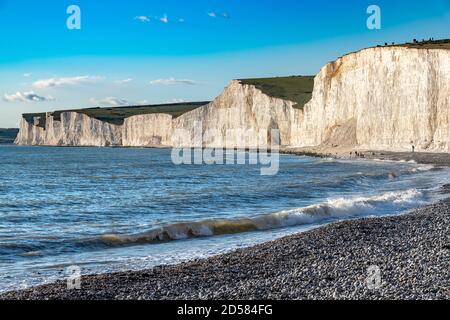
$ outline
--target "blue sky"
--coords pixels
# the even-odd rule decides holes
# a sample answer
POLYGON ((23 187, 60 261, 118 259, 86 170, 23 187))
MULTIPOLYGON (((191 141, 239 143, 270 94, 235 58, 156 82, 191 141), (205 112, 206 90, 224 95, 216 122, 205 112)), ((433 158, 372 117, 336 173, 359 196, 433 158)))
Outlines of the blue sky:
POLYGON ((345 0, 338 1, 312 0, 148 0, 113 1, 109 0, 46 0, 40 1, 0 0, 0 127, 16 127, 21 113, 80 107, 111 106, 118 104, 158 103, 213 99, 231 79, 238 78, 317 73, 322 65, 350 51, 386 42, 404 42, 416 38, 450 38, 450 0, 411 1, 345 0), (375 3, 381 8, 382 30, 370 30, 366 27, 367 7, 375 3), (70 30, 66 27, 67 7, 74 4, 81 8, 81 30, 70 30))

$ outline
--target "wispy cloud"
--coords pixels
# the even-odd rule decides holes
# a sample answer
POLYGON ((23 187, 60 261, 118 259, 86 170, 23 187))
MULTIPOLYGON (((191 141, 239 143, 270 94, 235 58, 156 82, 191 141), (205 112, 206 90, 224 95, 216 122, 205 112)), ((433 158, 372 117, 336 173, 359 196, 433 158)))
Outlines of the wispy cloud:
POLYGON ((148 105, 151 103, 147 100, 142 100, 137 103, 135 104, 138 105, 148 105))
POLYGON ((172 104, 182 103, 186 102, 186 100, 178 98, 173 98, 164 102, 167 104, 171 104, 174 103, 172 104))
POLYGON ((32 73, 25 73, 24 72, 23 77, 31 77, 32 75, 32 73))
POLYGON ((169 23, 169 20, 167 15, 165 14, 163 17, 159 18, 160 21, 164 23, 169 23))
POLYGON ((224 12, 221 13, 221 12, 212 11, 207 13, 208 16, 214 18, 220 18, 229 19, 230 17, 230 15, 228 13, 224 12))
POLYGON ((65 86, 69 86, 94 83, 104 79, 103 77, 93 76, 78 76, 74 77, 70 77, 54 78, 39 80, 33 83, 33 87, 41 89, 46 88, 65 86))
POLYGON ((159 79, 150 81, 150 84, 153 85, 167 85, 165 86, 174 85, 194 85, 198 83, 193 80, 187 79, 178 79, 171 77, 172 78, 164 79, 159 79))
POLYGON ((143 23, 147 23, 150 22, 150 18, 148 16, 142 15, 140 16, 138 16, 134 17, 134 19, 139 21, 143 23))
POLYGON ((54 101, 54 98, 49 96, 49 97, 42 96, 37 94, 33 91, 28 91, 30 92, 17 92, 14 94, 9 95, 7 94, 4 95, 3 100, 7 102, 39 102, 50 101, 54 101))
POLYGON ((174 22, 184 23, 185 21, 185 19, 184 18, 180 18, 176 19, 177 18, 171 19, 170 20, 167 14, 162 15, 164 16, 151 16, 143 15, 134 17, 135 20, 138 20, 143 23, 148 23, 152 21, 155 21, 167 24, 174 22))
POLYGON ((134 104, 125 99, 118 98, 112 97, 106 97, 106 98, 99 100, 92 98, 90 100, 91 103, 95 105, 104 106, 109 106, 113 107, 122 106, 127 106, 132 105, 134 104))
POLYGON ((133 79, 129 78, 125 79, 123 79, 114 81, 114 83, 119 84, 125 84, 129 83, 133 81, 133 79))

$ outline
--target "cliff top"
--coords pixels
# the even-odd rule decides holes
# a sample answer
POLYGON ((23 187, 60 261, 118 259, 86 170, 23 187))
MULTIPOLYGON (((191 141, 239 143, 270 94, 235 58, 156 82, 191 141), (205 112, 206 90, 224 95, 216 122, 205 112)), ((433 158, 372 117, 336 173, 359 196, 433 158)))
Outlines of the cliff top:
MULTIPOLYGON (((117 125, 122 125, 126 118, 138 115, 152 114, 159 113, 171 115, 176 118, 183 114, 209 103, 209 101, 203 102, 195 102, 171 104, 148 105, 144 106, 130 106, 106 108, 99 108, 101 107, 82 109, 64 110, 56 111, 51 113, 55 120, 59 121, 63 112, 72 112, 81 113, 104 122, 106 122, 117 125)), ((30 123, 34 123, 34 117, 41 117, 41 119, 45 118, 45 113, 31 113, 27 114, 23 114, 23 118, 30 123)), ((39 126, 45 126, 45 121, 40 121, 39 126)))
POLYGON ((292 107, 302 109, 306 103, 311 100, 314 86, 314 76, 291 76, 289 77, 259 78, 253 79, 243 79, 237 80, 242 84, 252 85, 267 95, 273 97, 291 101, 297 103, 292 107))
POLYGON ((436 40, 420 41, 416 41, 412 43, 407 43, 402 45, 398 45, 401 46, 410 48, 423 49, 450 49, 450 39, 443 39, 441 40, 436 40))
POLYGON ((410 43, 397 44, 395 43, 386 43, 383 45, 378 45, 361 49, 357 51, 350 52, 342 56, 344 57, 351 55, 365 50, 377 48, 400 48, 423 49, 437 49, 450 50, 450 39, 432 40, 423 40, 419 41, 415 39, 410 43))

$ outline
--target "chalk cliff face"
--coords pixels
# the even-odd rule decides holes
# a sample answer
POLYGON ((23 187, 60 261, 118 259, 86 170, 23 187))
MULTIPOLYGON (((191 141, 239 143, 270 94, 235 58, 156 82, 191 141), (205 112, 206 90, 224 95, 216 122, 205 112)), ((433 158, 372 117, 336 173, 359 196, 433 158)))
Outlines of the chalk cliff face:
POLYGON ((28 123, 25 119, 22 119, 19 133, 16 139, 15 143, 21 145, 69 146, 122 146, 122 127, 114 125, 91 118, 83 114, 74 112, 61 113, 60 121, 55 120, 50 114, 47 114, 43 127, 33 124, 28 123))
POLYGON ((402 47, 382 47, 367 49, 347 55, 323 67, 315 79, 314 92, 311 100, 302 110, 293 108, 294 102, 268 96, 254 86, 242 84, 234 80, 215 101, 176 118, 163 114, 153 114, 136 116, 125 119, 123 126, 108 124, 81 114, 71 112, 62 114, 61 121, 54 121, 52 116, 47 116, 44 129, 22 120, 21 129, 15 143, 27 145, 139 146, 149 147, 166 146, 194 146, 200 143, 207 147, 252 147, 258 142, 254 139, 241 139, 239 133, 246 132, 250 136, 276 129, 280 131, 281 145, 301 147, 314 146, 344 146, 363 149, 399 151, 410 150, 413 143, 418 151, 433 151, 450 152, 450 50, 440 49, 417 49, 402 47), (203 139, 199 141, 199 129, 203 139))
POLYGON ((272 143, 271 129, 279 130, 281 143, 284 147, 290 145, 293 129, 292 127, 302 112, 291 107, 296 103, 267 96, 253 86, 249 85, 242 85, 237 81, 232 81, 220 96, 213 102, 176 118, 166 114, 154 114, 140 115, 126 118, 122 126, 105 123, 82 114, 70 112, 61 114, 61 121, 55 121, 52 115, 48 114, 45 121, 45 129, 29 123, 22 118, 21 128, 16 143, 22 145, 89 146, 159 147, 181 146, 186 147, 202 146, 207 147, 242 147, 251 148, 272 143), (199 132, 200 139, 195 135, 199 132))
POLYGON ((168 147, 172 145, 172 116, 165 114, 148 114, 146 115, 140 115, 126 118, 122 129, 122 134, 123 146, 128 147, 138 146, 151 147, 168 147))
POLYGON ((293 130, 292 126, 296 123, 295 119, 300 117, 301 111, 293 108, 294 102, 284 100, 268 96, 251 85, 244 85, 237 81, 232 81, 230 84, 218 98, 209 104, 185 114, 174 120, 174 126, 173 145, 178 146, 198 146, 197 131, 200 125, 203 134, 202 147, 244 147, 251 148, 272 143, 271 134, 272 129, 279 130, 281 146, 291 146, 293 130))
POLYGON ((350 141, 352 145, 367 149, 400 151, 410 150, 413 143, 419 151, 450 151, 450 50, 436 49, 415 49, 400 47, 389 47, 387 48, 372 48, 348 55, 324 67, 316 78, 312 100, 305 106, 303 117, 295 144, 299 146, 316 146, 328 141, 337 145, 350 141))

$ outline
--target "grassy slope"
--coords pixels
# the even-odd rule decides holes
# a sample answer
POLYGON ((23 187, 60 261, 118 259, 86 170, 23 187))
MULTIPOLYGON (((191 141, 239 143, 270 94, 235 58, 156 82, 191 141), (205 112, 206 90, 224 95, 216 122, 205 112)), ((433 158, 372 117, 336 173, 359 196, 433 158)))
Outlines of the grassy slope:
POLYGON ((256 79, 244 79, 238 80, 243 84, 253 85, 266 94, 270 96, 287 100, 298 103, 293 107, 302 109, 306 103, 311 100, 314 84, 314 76, 291 76, 289 77, 262 78, 256 79))
MULTIPOLYGON (((66 112, 73 112, 82 113, 99 120, 113 124, 122 125, 126 118, 137 115, 161 113, 174 116, 175 118, 180 116, 185 113, 207 104, 209 102, 194 102, 190 103, 168 104, 142 106, 138 106, 107 108, 100 108, 78 109, 58 111, 53 112, 52 114, 56 120, 60 120, 61 113, 66 112)), ((29 123, 33 123, 33 118, 38 116, 45 117, 45 113, 35 113, 33 114, 24 114, 23 116, 29 123)), ((41 121, 40 125, 44 125, 41 121)))
POLYGON ((18 133, 19 129, 4 129, 0 128, 0 144, 11 143, 13 143, 18 133))

